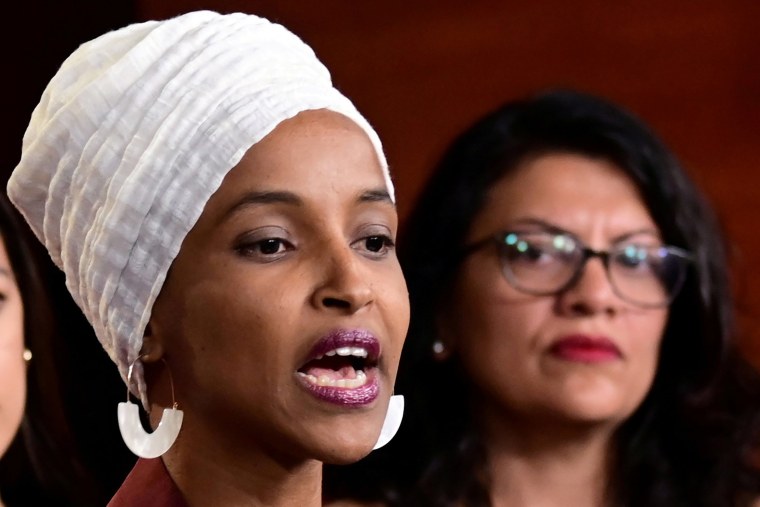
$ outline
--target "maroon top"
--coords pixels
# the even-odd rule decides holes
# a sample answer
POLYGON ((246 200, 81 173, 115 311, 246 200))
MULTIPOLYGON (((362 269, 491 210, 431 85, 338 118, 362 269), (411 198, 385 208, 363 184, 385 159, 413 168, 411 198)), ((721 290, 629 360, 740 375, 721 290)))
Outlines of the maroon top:
POLYGON ((187 503, 166 469, 161 458, 147 459, 140 458, 117 492, 108 504, 108 507, 187 507, 187 503))

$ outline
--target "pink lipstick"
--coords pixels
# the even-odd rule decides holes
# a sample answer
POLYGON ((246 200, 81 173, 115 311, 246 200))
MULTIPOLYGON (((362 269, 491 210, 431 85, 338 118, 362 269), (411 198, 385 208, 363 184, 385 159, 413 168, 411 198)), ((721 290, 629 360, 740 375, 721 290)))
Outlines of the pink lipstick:
POLYGON ((296 376, 307 391, 319 399, 337 405, 359 407, 373 402, 379 394, 379 384, 377 366, 380 353, 379 341, 370 331, 359 329, 339 329, 331 332, 321 338, 312 349, 306 361, 296 372, 296 376))

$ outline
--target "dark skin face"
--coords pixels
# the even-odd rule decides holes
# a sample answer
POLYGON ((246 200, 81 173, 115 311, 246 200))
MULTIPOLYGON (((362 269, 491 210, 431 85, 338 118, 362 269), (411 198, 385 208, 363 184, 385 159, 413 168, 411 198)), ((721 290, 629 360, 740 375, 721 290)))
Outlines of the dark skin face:
POLYGON ((150 364, 149 386, 154 415, 171 402, 163 358, 173 374, 176 400, 186 413, 180 438, 163 460, 181 464, 185 457, 204 455, 220 470, 250 467, 295 470, 307 463, 356 461, 372 449, 382 426, 408 324, 408 295, 393 244, 397 233, 397 212, 388 192, 378 158, 366 134, 349 119, 329 111, 307 111, 281 124, 269 135, 251 148, 208 202, 198 222, 186 238, 155 305, 144 343, 145 362, 150 364), (371 334, 378 341, 380 351, 372 374, 378 388, 377 397, 357 406, 325 401, 305 387, 303 374, 316 343, 335 332, 371 334))

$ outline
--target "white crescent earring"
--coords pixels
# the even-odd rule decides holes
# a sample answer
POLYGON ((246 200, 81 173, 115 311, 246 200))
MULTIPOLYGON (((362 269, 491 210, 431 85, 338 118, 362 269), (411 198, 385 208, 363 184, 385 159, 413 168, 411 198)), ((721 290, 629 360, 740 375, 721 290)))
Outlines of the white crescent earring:
POLYGON ((381 431, 380 436, 373 449, 374 450, 381 448, 389 442, 396 434, 401 424, 404 410, 404 399, 403 395, 392 395, 390 399, 388 408, 384 422, 381 431))
POLYGON ((173 445, 180 431, 183 419, 183 411, 178 409, 174 396, 173 380, 169 369, 169 376, 172 394, 173 408, 164 408, 162 417, 156 429, 151 434, 145 431, 139 416, 139 406, 131 402, 129 398, 129 389, 134 362, 128 368, 127 389, 127 401, 118 403, 118 423, 122 438, 127 447, 136 455, 143 458, 156 458, 162 455, 173 445))

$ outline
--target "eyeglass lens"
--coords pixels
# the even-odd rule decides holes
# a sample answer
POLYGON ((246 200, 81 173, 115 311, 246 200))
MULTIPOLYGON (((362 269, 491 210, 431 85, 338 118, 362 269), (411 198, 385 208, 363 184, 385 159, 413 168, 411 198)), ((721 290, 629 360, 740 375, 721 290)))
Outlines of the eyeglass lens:
POLYGON ((613 246, 609 251, 596 253, 586 247, 581 242, 570 235, 542 231, 538 232, 512 232, 501 236, 500 245, 504 275, 515 288, 535 295, 548 295, 565 289, 579 277, 588 259, 595 256, 602 257, 611 284, 618 296, 634 304, 645 306, 659 306, 668 304, 680 287, 684 278, 688 259, 676 248, 657 244, 639 243, 630 240, 613 246))

